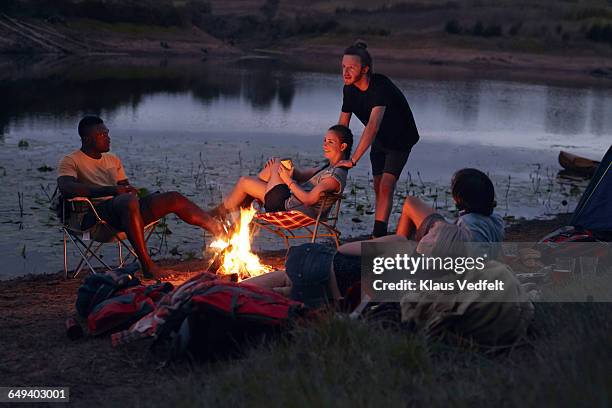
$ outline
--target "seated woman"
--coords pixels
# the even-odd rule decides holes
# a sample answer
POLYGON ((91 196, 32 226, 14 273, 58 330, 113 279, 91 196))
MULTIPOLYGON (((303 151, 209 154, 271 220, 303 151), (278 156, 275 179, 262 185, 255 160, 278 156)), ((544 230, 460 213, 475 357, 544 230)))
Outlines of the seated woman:
MULTIPOLYGON (((353 142, 353 136, 351 131, 348 127, 341 125, 333 125, 325 134, 322 147, 324 156, 329 162, 323 167, 313 168, 298 168, 291 166, 290 170, 277 158, 270 159, 257 177, 249 176, 242 176, 233 189, 220 205, 211 211, 212 215, 222 217, 227 213, 255 199, 262 201, 266 212, 271 212, 291 210, 298 210, 312 216, 317 215, 321 205, 321 195, 328 192, 341 193, 346 185, 348 170, 342 167, 336 167, 337 162, 349 158, 353 142)), ((325 207, 323 211, 329 210, 325 207)))
MULTIPOLYGON (((466 168, 458 171, 453 176, 451 182, 451 192, 456 205, 460 211, 458 219, 453 223, 449 223, 443 216, 417 197, 406 197, 397 229, 396 234, 377 238, 372 240, 351 242, 340 246, 337 252, 331 249, 327 250, 322 248, 318 251, 326 253, 317 255, 325 265, 328 275, 324 281, 329 284, 329 293, 333 294, 333 298, 338 299, 355 283, 361 279, 361 242, 407 242, 409 238, 418 241, 416 251, 421 254, 430 255, 435 251, 442 251, 457 242, 484 243, 488 252, 497 252, 497 247, 488 245, 501 242, 504 237, 504 224, 502 218, 492 212, 496 205, 494 186, 488 176, 479 170, 466 168)), ((289 294, 292 285, 291 272, 293 265, 292 255, 304 266, 308 262, 303 254, 297 255, 301 251, 292 249, 286 264, 287 271, 276 271, 244 281, 274 289, 289 294)), ((299 273, 302 277, 309 274, 299 273)), ((313 254, 311 249, 307 255, 313 254)))

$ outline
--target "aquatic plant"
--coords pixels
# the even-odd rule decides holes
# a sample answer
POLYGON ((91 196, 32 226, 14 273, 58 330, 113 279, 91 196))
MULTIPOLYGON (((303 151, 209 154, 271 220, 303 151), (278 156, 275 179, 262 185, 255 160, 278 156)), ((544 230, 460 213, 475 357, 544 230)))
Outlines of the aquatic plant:
POLYGON ((508 179, 505 194, 505 215, 507 215, 509 210, 509 195, 511 184, 511 175, 508 175, 508 179))
POLYGON ((40 172, 49 172, 54 170, 53 168, 45 164, 41 166, 36 169, 40 172))
POLYGON ((23 204, 24 200, 24 193, 23 193, 19 191, 17 192, 18 198, 18 202, 19 208, 20 218, 23 218, 24 212, 23 204))

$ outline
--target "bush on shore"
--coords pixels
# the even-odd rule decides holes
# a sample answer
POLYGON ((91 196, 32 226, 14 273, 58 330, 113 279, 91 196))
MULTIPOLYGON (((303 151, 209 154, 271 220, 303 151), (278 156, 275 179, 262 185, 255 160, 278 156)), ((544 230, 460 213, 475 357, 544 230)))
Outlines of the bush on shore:
POLYGON ((498 37, 502 36, 502 26, 498 24, 493 23, 485 25, 482 21, 478 21, 470 28, 463 27, 456 19, 447 21, 445 25, 445 31, 449 34, 458 35, 462 34, 466 34, 475 36, 488 37, 498 37))
POLYGON ((202 20, 202 16, 209 14, 211 10, 210 4, 205 0, 187 0, 180 3, 164 0, 143 0, 139 1, 129 0, 125 1, 117 0, 85 0, 81 1, 69 0, 3 0, 0 4, 0 11, 19 16, 24 16, 48 19, 60 16, 70 18, 85 18, 112 23, 116 22, 148 25, 171 26, 187 26, 193 24, 198 25, 202 20))
POLYGON ((609 43, 612 47, 612 24, 595 24, 590 27, 586 33, 586 38, 592 41, 597 42, 602 42, 609 43))

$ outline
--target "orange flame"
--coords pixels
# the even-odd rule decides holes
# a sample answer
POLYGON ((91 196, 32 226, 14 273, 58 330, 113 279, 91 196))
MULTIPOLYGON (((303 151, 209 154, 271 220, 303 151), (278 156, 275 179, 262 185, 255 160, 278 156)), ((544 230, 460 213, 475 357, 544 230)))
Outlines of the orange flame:
POLYGON ((218 239, 211 243, 210 247, 223 252, 223 263, 220 272, 223 274, 237 274, 240 280, 270 272, 271 268, 261 263, 258 256, 251 251, 251 234, 249 226, 256 212, 255 208, 251 207, 247 209, 241 209, 240 220, 237 225, 237 229, 227 241, 218 239))

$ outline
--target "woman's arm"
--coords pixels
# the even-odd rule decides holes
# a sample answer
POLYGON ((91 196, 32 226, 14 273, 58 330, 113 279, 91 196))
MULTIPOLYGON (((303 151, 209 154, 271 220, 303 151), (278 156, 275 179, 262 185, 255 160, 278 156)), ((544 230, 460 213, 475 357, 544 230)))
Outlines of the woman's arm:
POLYGON ((309 180, 315 174, 320 170, 320 167, 304 168, 300 168, 294 167, 292 178, 296 181, 301 183, 302 182, 309 180))
POLYGON ((340 182, 333 177, 325 177, 310 191, 304 191, 296 182, 292 177, 292 172, 279 165, 279 174, 284 183, 288 186, 293 195, 305 205, 307 206, 311 206, 317 203, 320 199, 321 194, 328 192, 334 192, 340 190, 340 182))

